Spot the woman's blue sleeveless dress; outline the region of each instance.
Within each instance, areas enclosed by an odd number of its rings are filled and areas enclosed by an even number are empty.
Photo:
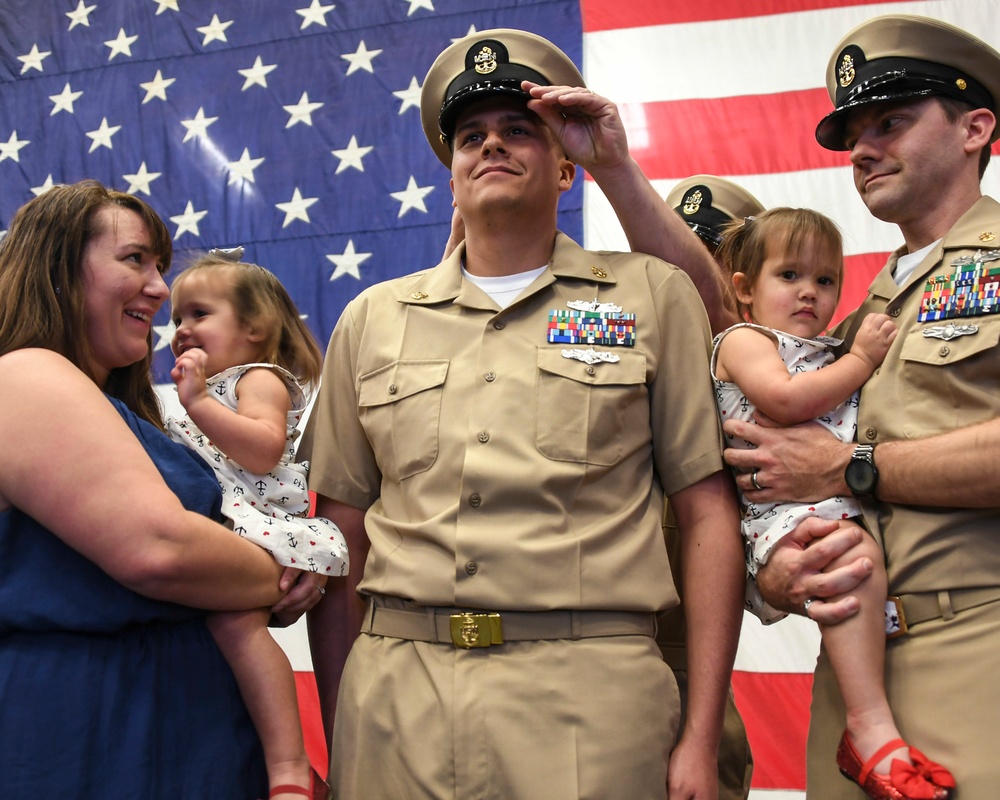
[[[31,519],[13,509],[0,514],[0,796],[6,800],[49,798],[94,800],[251,800],[267,796],[267,783],[261,747],[230,670],[205,627],[203,611],[145,598],[123,587]],[[200,458],[111,400],[186,507],[218,519],[220,499],[216,478]]]

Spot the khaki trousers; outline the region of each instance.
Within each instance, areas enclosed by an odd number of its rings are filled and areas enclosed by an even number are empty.
[[[342,680],[332,745],[330,780],[335,800],[407,800],[411,798],[442,800],[606,800],[613,798],[664,800],[668,757],[677,734],[680,712],[676,683],[651,636],[631,636],[508,643],[482,649],[462,650],[449,645],[362,634],[351,651]]]

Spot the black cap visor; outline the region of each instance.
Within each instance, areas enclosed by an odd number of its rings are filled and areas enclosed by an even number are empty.
[[[840,151],[848,149],[844,143],[844,130],[848,113],[855,108],[876,103],[895,102],[935,95],[949,97],[968,104],[974,108],[994,108],[993,98],[981,84],[950,68],[910,59],[881,59],[862,67],[862,71],[877,72],[871,77],[857,83],[846,91],[838,91],[837,108],[821,120],[816,129],[815,136],[820,145],[829,150]]]
[[[529,95],[521,89],[521,82],[525,80],[544,85],[549,84],[549,80],[536,71],[519,64],[501,64],[489,77],[478,74],[473,70],[467,70],[457,77],[448,87],[439,117],[439,129],[448,140],[452,137],[457,119],[461,111],[472,102],[485,96],[499,94],[522,97],[528,99]]]

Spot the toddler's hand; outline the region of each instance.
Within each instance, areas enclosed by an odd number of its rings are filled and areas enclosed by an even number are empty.
[[[177,387],[180,402],[189,413],[193,404],[207,396],[206,384],[207,380],[206,370],[207,356],[205,352],[199,348],[192,348],[178,356],[172,369],[170,375]]]
[[[893,322],[886,314],[878,313],[870,313],[864,319],[856,335],[850,352],[868,362],[873,370],[882,363],[892,343],[898,334],[898,330]]]

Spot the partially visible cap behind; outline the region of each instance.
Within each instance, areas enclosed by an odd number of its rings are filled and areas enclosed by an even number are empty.
[[[526,98],[530,97],[521,89],[521,81],[527,80],[544,85],[584,86],[584,79],[569,57],[549,41],[532,33],[511,29],[492,29],[471,34],[459,40],[444,50],[432,64],[423,83],[420,106],[421,120],[425,135],[438,158],[448,167],[451,163],[451,148],[449,144],[459,112],[471,102],[492,94],[504,94]]]
[[[837,45],[827,67],[826,77],[829,96],[835,107],[816,127],[816,139],[824,147],[831,150],[846,150],[844,128],[849,110],[868,104],[936,95],[959,99],[976,108],[987,108],[995,113],[1000,95],[1000,53],[970,33],[942,21],[911,15],[888,15],[871,19],[852,30]],[[999,125],[993,132],[992,142],[1000,138]]]
[[[729,222],[757,215],[766,209],[763,204],[744,188],[726,179],[712,175],[700,174],[683,180],[676,184],[667,196],[665,202],[678,213],[681,217],[701,238],[713,253],[722,240],[722,229]]]

